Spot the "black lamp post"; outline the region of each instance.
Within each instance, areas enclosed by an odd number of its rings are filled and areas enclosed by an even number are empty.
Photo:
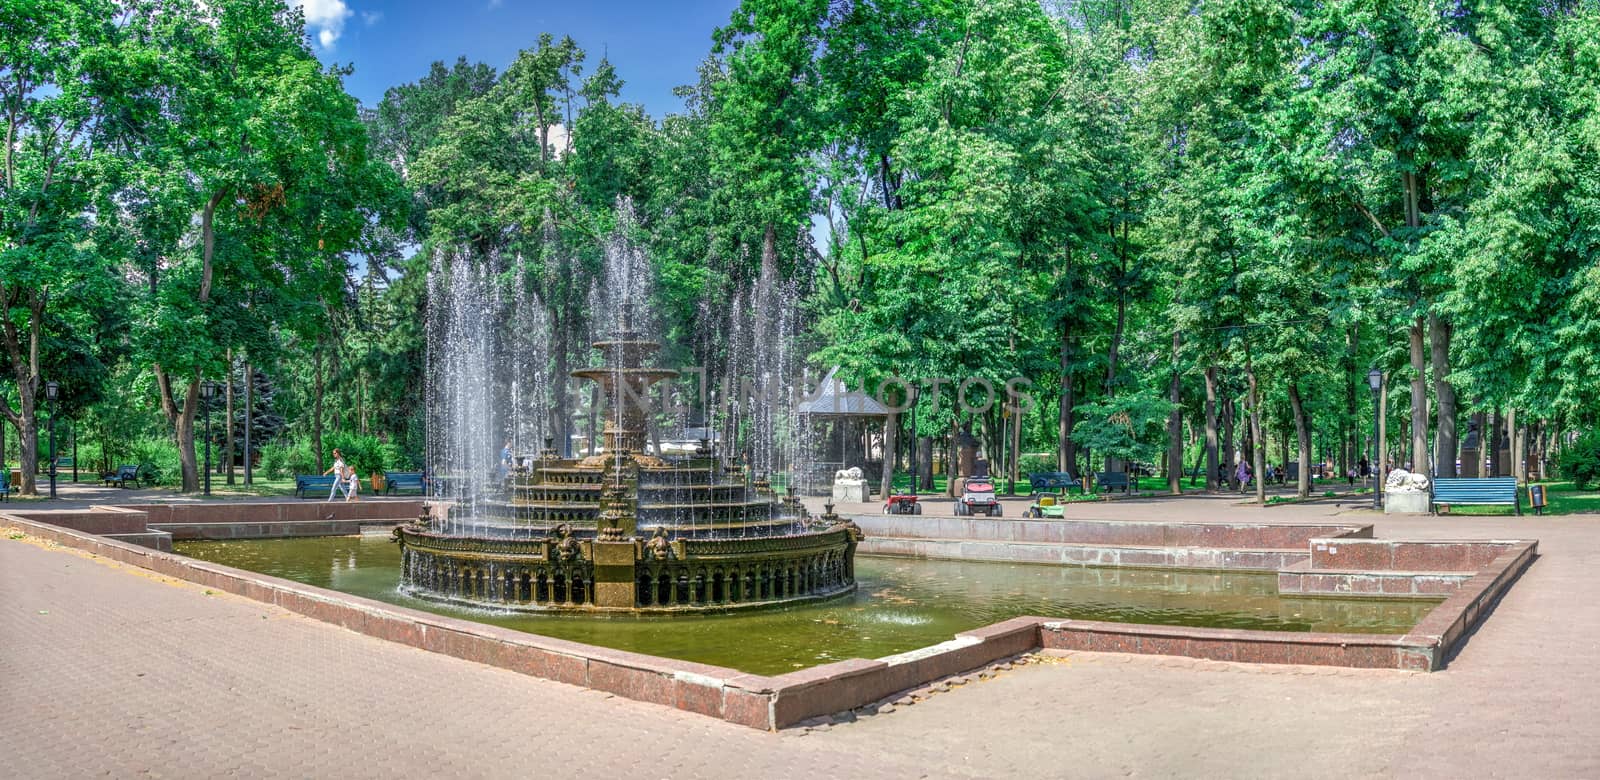
[[[53,380],[45,384],[45,394],[50,406],[49,445],[49,494],[51,499],[57,498],[55,435],[56,405],[59,395],[59,384]]]
[[[1378,481],[1383,477],[1380,459],[1383,443],[1378,441],[1379,429],[1379,420],[1381,413],[1379,400],[1380,392],[1383,382],[1383,373],[1375,367],[1368,372],[1369,385],[1372,393],[1374,414],[1373,427],[1373,457],[1371,471],[1373,475],[1373,510],[1379,510],[1382,506],[1381,494]]]
[[[217,391],[218,387],[217,383],[208,380],[201,383],[200,393],[204,401],[203,408],[205,431],[205,447],[204,496],[211,496],[211,431],[209,421],[209,414],[211,402]]]

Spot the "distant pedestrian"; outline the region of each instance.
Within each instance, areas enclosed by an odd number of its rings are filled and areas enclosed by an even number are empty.
[[[338,448],[333,448],[334,463],[323,475],[333,475],[335,478],[330,490],[328,501],[332,501],[344,488],[345,471],[346,465],[341,452]]]
[[[513,463],[512,441],[508,438],[503,447],[500,456],[500,478],[503,480],[509,476]]]
[[[1249,485],[1252,475],[1248,465],[1241,459],[1236,470],[1235,477],[1239,485],[1240,492],[1245,492]]]

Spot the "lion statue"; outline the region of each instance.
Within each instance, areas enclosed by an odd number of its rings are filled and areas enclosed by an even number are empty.
[[[834,485],[860,485],[865,483],[862,469],[858,467],[852,467],[842,470],[836,471]]]
[[[1415,473],[1398,468],[1390,472],[1386,480],[1386,492],[1395,493],[1422,493],[1427,492],[1430,484],[1428,477],[1421,473]]]

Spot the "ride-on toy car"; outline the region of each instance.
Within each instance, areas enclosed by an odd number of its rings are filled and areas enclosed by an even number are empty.
[[[895,492],[888,497],[883,507],[883,514],[922,514],[922,509],[915,494]]]
[[[1002,510],[995,494],[993,483],[985,478],[969,478],[964,486],[962,494],[956,501],[955,512],[958,516],[969,516],[980,513],[990,517],[1002,516]]]
[[[1057,496],[1050,494],[1044,494],[1038,496],[1023,516],[1031,518],[1063,518],[1065,505],[1058,500]]]

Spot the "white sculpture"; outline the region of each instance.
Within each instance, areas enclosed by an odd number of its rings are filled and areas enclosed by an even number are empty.
[[[1390,472],[1387,478],[1385,492],[1390,493],[1427,493],[1429,486],[1429,479],[1425,474],[1408,472],[1404,469],[1397,468]]]
[[[861,468],[857,467],[851,467],[843,470],[836,471],[834,484],[842,486],[857,486],[865,484],[864,476]]]

